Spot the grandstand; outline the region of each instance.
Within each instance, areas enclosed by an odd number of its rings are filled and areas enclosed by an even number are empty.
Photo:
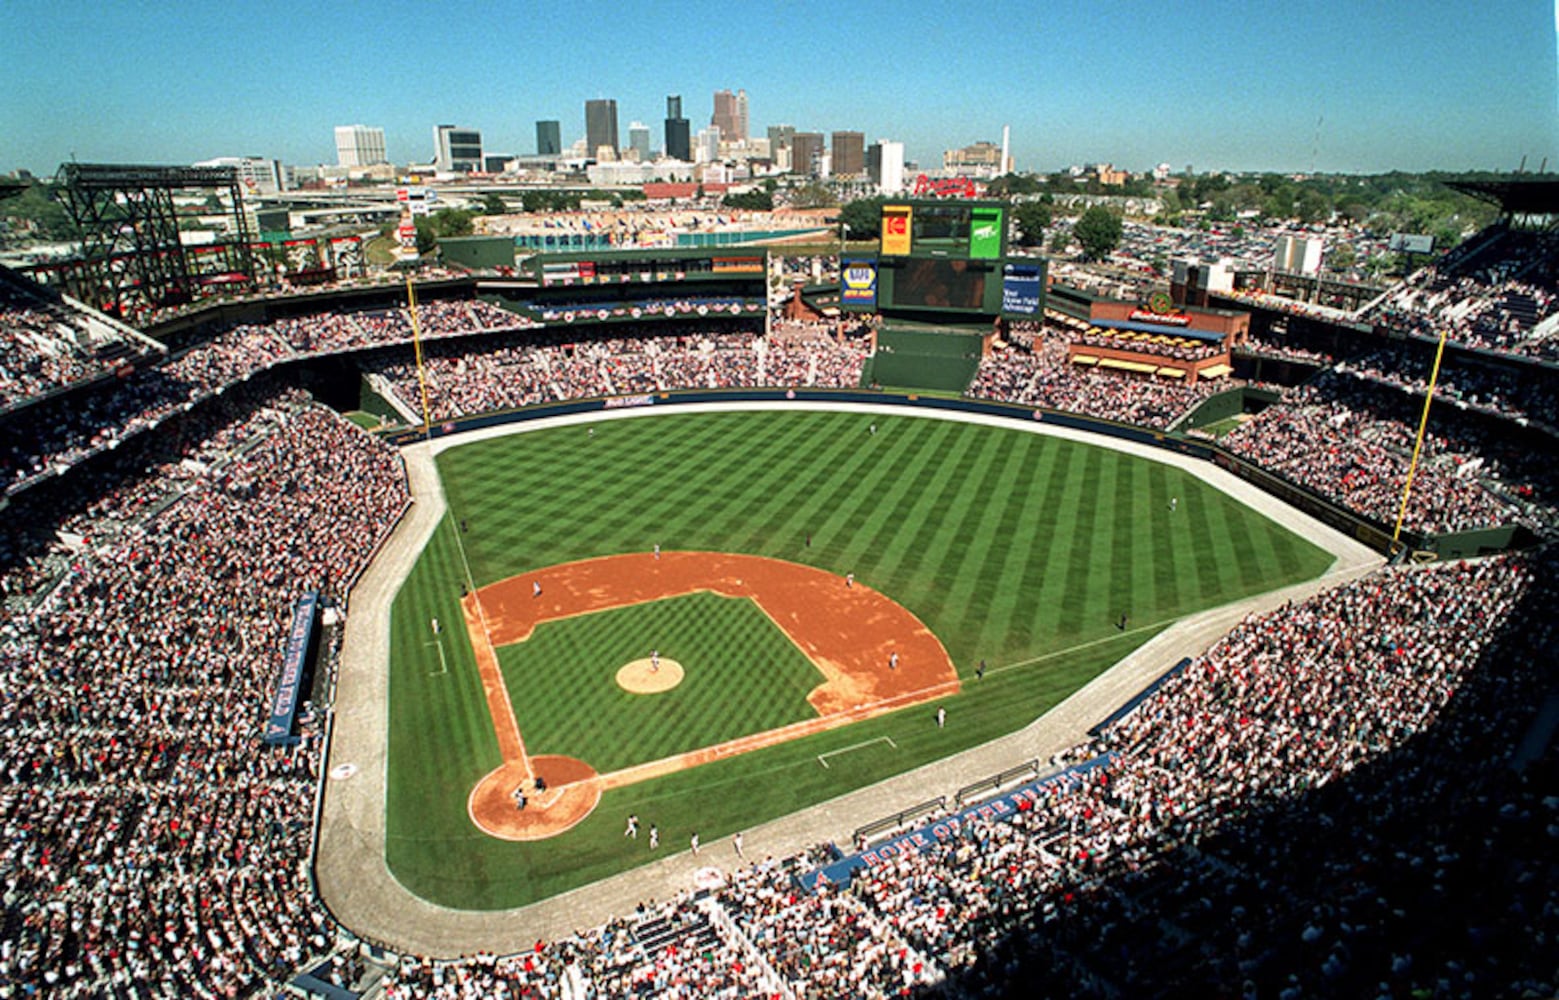
[[[787,857],[729,865],[719,885],[621,901],[618,919],[495,954],[450,961],[359,939],[312,890],[314,819],[326,776],[333,674],[354,585],[408,507],[413,490],[394,444],[345,422],[372,380],[414,424],[421,417],[408,304],[394,285],[212,305],[138,332],[8,272],[0,273],[0,476],[8,499],[0,555],[5,722],[0,996],[272,996],[286,984],[327,996],[610,996],[685,990],[701,996],[992,996],[1037,987],[1044,995],[1552,995],[1559,894],[1555,857],[1552,549],[1379,570],[1241,622],[1102,731],[1076,731],[1060,752],[970,800],[911,815],[862,847],[846,836]],[[1371,328],[1250,312],[1251,343],[1229,354],[1238,380],[1264,348],[1298,363],[1279,399],[1219,442],[1171,430],[1230,384],[1093,371],[1072,361],[1086,337],[1118,338],[1059,318],[1009,325],[993,351],[978,337],[899,327],[847,337],[831,324],[769,327],[762,275],[661,276],[586,290],[577,258],[535,263],[574,267],[569,283],[451,280],[419,286],[432,436],[567,410],[594,414],[622,397],[804,399],[925,406],[1049,422],[1206,458],[1316,510],[1383,550],[1431,361],[1422,337],[1449,322],[1458,341],[1436,387],[1427,464],[1410,509],[1411,547],[1429,556],[1473,555],[1548,540],[1555,526],[1554,295],[1559,252],[1551,236],[1498,226],[1394,288],[1367,318]],[[290,746],[261,750],[260,721],[281,670],[293,602],[304,589],[322,595],[321,649]],[[926,384],[883,375],[935,354],[956,399],[911,401],[860,386]],[[848,889],[815,877],[851,859]],[[1195,340],[1151,347],[1207,359]],[[880,850],[919,834],[916,850]]]

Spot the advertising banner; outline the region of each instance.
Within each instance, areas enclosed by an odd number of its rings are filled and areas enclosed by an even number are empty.
[[[842,263],[841,274],[841,301],[847,307],[874,309],[876,305],[877,283],[877,269],[874,261],[866,260],[847,260]]]
[[[1001,255],[1004,215],[1003,208],[995,206],[982,206],[971,209],[970,226],[969,254],[971,259],[999,259]]]
[[[1035,316],[1040,310],[1042,283],[1041,267],[1036,264],[1017,264],[1009,263],[1003,266],[1002,313]]]
[[[908,256],[911,251],[912,211],[911,205],[883,205],[881,220],[881,254],[891,256]]]
[[[317,592],[306,592],[297,602],[284,647],[282,664],[271,706],[270,714],[263,733],[264,742],[271,745],[288,745],[298,742],[298,738],[291,734],[300,694],[300,684],[314,628],[319,599]]]

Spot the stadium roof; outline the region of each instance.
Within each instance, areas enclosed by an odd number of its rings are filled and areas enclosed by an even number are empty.
[[[1546,179],[1478,181],[1471,180],[1445,181],[1446,186],[1475,198],[1498,205],[1504,213],[1520,215],[1559,215],[1559,179]]]

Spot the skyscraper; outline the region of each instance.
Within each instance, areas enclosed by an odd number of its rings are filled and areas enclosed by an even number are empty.
[[[902,142],[881,140],[867,149],[867,171],[870,179],[883,194],[896,194],[902,191],[904,184],[904,147]]]
[[[831,138],[832,164],[832,172],[834,176],[843,177],[861,176],[865,171],[865,149],[863,133],[855,131],[834,131]]]
[[[723,140],[729,142],[744,142],[748,136],[749,117],[748,112],[748,99],[744,89],[733,94],[729,89],[714,92],[714,107],[711,124],[719,129]]]
[[[561,139],[560,122],[556,120],[541,120],[536,122],[537,148],[537,155],[542,156],[561,155]]]
[[[791,173],[803,175],[816,176],[820,169],[824,151],[824,135],[816,132],[796,132],[791,137]]]
[[[690,125],[687,119],[682,116],[681,95],[670,95],[667,99],[667,116],[665,120],[665,153],[668,158],[684,162],[691,162],[692,158]]]
[[[635,121],[630,124],[628,131],[629,141],[629,148],[633,154],[633,158],[642,163],[647,163],[651,159],[650,136],[650,128],[642,122]]]
[[[610,149],[614,160],[619,146],[617,105],[615,99],[598,99],[587,101],[585,109],[586,119],[586,155],[593,158],[598,157],[603,146]]]
[[[386,154],[385,134],[382,128],[359,125],[335,126],[334,133],[339,167],[359,167],[388,162]]]

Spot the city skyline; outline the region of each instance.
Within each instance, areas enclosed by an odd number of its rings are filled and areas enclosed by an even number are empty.
[[[1135,2],[1103,9],[1069,0],[1042,12],[998,2],[976,11],[913,3],[888,21],[861,10],[799,4],[744,20],[711,3],[686,3],[671,15],[647,4],[582,3],[552,18],[501,5],[482,14],[480,31],[448,21],[448,12],[402,1],[376,5],[369,20],[354,6],[280,2],[262,7],[161,5],[14,0],[0,8],[0,76],[10,97],[0,109],[0,171],[24,168],[47,176],[65,161],[186,163],[218,156],[257,155],[300,166],[334,163],[333,128],[347,122],[383,128],[391,163],[428,162],[432,126],[453,121],[480,132],[491,149],[530,150],[537,120],[561,120],[564,148],[581,136],[586,100],[615,99],[622,119],[660,123],[667,94],[683,94],[686,119],[710,121],[715,91],[744,89],[750,101],[752,135],[783,122],[807,132],[861,131],[868,143],[893,138],[922,169],[938,166],[944,150],[998,137],[1009,124],[1017,169],[1045,171],[1102,160],[1139,172],[1161,161],[1199,169],[1352,172],[1489,169],[1559,165],[1554,5],[1506,0],[1474,8],[1438,0],[1417,5],[1288,6],[1270,11],[1214,0],[1172,10]],[[562,63],[532,70],[526,52],[560,52]],[[657,59],[650,73],[630,50],[689,54]],[[718,47],[691,44],[704,37],[721,37]]]

